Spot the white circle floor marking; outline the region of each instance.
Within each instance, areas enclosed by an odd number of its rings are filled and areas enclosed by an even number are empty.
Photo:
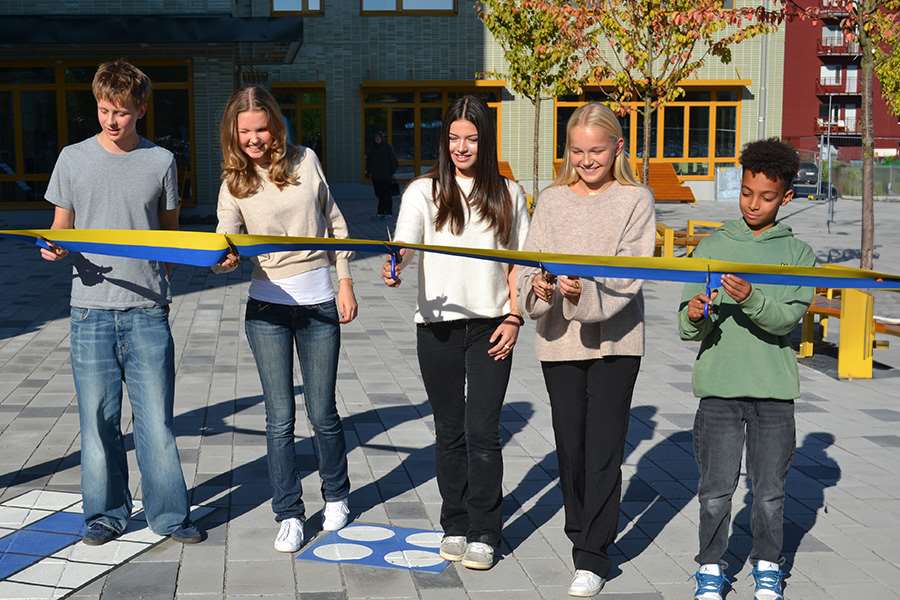
[[[384,560],[390,564],[397,566],[409,568],[418,568],[435,566],[444,561],[439,554],[432,552],[420,550],[407,550],[391,552],[384,556]]]
[[[422,532],[409,535],[405,540],[408,543],[414,546],[426,548],[439,548],[442,540],[443,534],[440,532]]]
[[[338,543],[336,544],[328,544],[317,547],[312,551],[316,556],[322,559],[331,561],[352,560],[359,560],[367,557],[373,553],[373,550],[365,546],[358,544],[352,544]]]
[[[342,528],[337,532],[338,536],[344,539],[356,541],[364,541],[371,542],[384,540],[395,536],[395,533],[389,529],[381,527],[361,525]]]

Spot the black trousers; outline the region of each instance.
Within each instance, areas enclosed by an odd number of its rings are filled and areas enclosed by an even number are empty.
[[[501,512],[503,467],[499,426],[501,410],[511,370],[511,357],[498,362],[488,355],[489,339],[504,317],[493,319],[468,319],[417,326],[417,352],[424,384],[435,419],[437,480],[442,499],[441,522],[445,535],[465,536],[469,542],[483,542],[495,547],[499,544],[502,524]]]
[[[392,180],[381,180],[375,179],[373,182],[374,191],[378,201],[377,208],[377,215],[388,215],[392,214],[393,203],[392,196]]]
[[[752,492],[751,526],[753,543],[750,558],[753,562],[761,560],[777,563],[782,561],[784,519],[785,483],[795,449],[795,425],[794,404],[793,400],[772,400],[745,398],[726,398],[706,397],[701,400],[695,419],[693,434],[694,453],[699,467],[698,495],[700,504],[699,551],[695,559],[699,564],[720,564],[727,549],[733,495],[738,484],[745,441],[747,466]]]
[[[565,531],[573,544],[574,568],[592,571],[605,579],[610,567],[608,548],[614,541],[617,533],[622,481],[621,469],[633,391],[640,365],[640,356],[613,356],[600,359],[560,362],[541,362],[550,399],[565,511]]]

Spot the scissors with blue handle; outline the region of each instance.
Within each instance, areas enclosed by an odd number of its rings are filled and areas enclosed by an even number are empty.
[[[706,282],[706,286],[705,290],[706,292],[706,297],[711,300],[711,295],[712,291],[711,286],[711,275],[708,267],[707,266]],[[704,319],[709,317],[710,303],[704,303],[703,312]]]
[[[403,259],[400,253],[400,249],[388,246],[388,250],[390,257],[390,275],[392,280],[399,281],[397,267]],[[389,228],[387,226],[386,229],[388,242],[393,242],[392,236]]]

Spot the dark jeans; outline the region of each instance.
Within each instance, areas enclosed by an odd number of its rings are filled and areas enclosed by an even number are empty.
[[[335,389],[340,340],[340,330],[335,300],[311,306],[293,306],[258,301],[250,298],[247,305],[245,324],[247,335],[258,369],[265,399],[267,456],[269,474],[273,490],[272,506],[278,522],[288,518],[304,518],[305,512],[299,475],[297,471],[294,443],[295,412],[296,408],[293,381],[293,349],[296,345],[303,382],[303,391],[307,414],[314,430],[314,446],[317,454],[323,497],[327,502],[348,498],[350,488],[343,425],[336,408]]]
[[[417,352],[423,380],[435,420],[437,481],[442,498],[441,524],[446,536],[466,536],[469,542],[483,542],[496,547],[500,542],[502,490],[501,485],[503,468],[499,427],[501,410],[511,370],[511,357],[498,362],[488,355],[489,339],[501,321],[502,317],[494,319],[468,319],[417,326]]]
[[[389,180],[373,180],[373,186],[375,194],[378,200],[377,210],[377,214],[382,215],[388,215],[392,214],[393,202],[392,197],[392,180],[388,179]]]
[[[727,549],[733,495],[738,483],[744,444],[746,438],[747,471],[752,484],[752,505],[751,522],[753,545],[750,557],[752,561],[763,560],[778,563],[782,560],[784,492],[785,482],[795,447],[794,401],[749,399],[726,399],[709,397],[701,399],[695,419],[693,434],[694,450],[700,473],[698,496],[700,504],[699,552],[695,559],[700,564],[719,564]]]
[[[622,481],[621,469],[633,391],[642,358],[634,356],[613,356],[600,359],[541,363],[550,400],[565,511],[565,531],[573,544],[574,568],[592,571],[605,579],[610,567],[608,548],[614,541],[617,533]]]
[[[173,428],[173,412],[175,389],[174,346],[168,320],[168,306],[120,310],[71,307],[70,354],[79,410],[81,453],[81,487],[86,525],[99,521],[118,532],[125,531],[133,506],[129,488],[125,443],[120,426],[124,382],[127,387],[133,415],[133,439],[140,473],[144,513],[153,532],[167,536],[189,521],[188,499]]]

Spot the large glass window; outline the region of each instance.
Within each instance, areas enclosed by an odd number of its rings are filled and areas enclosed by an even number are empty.
[[[435,13],[454,13],[457,9],[456,4],[457,0],[361,0],[361,10],[363,14],[372,13],[421,13],[426,14],[430,12]]]
[[[400,180],[411,179],[427,171],[438,157],[443,114],[450,103],[465,94],[473,94],[485,101],[493,113],[498,137],[498,155],[500,150],[501,98],[501,88],[482,88],[459,86],[441,88],[429,87],[420,89],[388,88],[383,89],[365,88],[362,93],[364,126],[365,130],[362,152],[364,156],[373,143],[375,133],[383,131],[398,160],[399,167],[395,177]]]
[[[324,167],[326,163],[326,155],[325,140],[326,136],[325,109],[325,89],[320,87],[312,88],[296,87],[292,84],[278,84],[272,91],[278,101],[286,122],[287,135],[289,143],[298,144],[311,148],[316,154]]]
[[[16,64],[0,64],[0,208],[23,203],[39,203],[43,198],[49,178],[61,147],[94,136],[99,130],[95,101],[90,86],[97,64],[74,62],[54,65],[21,66]],[[153,80],[153,90],[145,117],[138,124],[138,132],[173,152],[177,161],[182,202],[189,205],[194,203],[190,64],[185,61],[172,61],[164,63],[137,63]]]
[[[652,118],[649,153],[651,160],[671,163],[679,175],[686,178],[711,179],[716,164],[736,160],[740,133],[740,110],[742,94],[741,87],[723,87],[707,89],[689,88],[681,98],[653,112]],[[565,149],[566,123],[576,108],[590,101],[608,101],[602,91],[588,90],[580,96],[569,96],[556,99],[555,116],[555,161],[562,161]],[[621,117],[626,148],[635,168],[643,156],[643,137],[644,127],[641,103],[626,104],[628,112]]]

